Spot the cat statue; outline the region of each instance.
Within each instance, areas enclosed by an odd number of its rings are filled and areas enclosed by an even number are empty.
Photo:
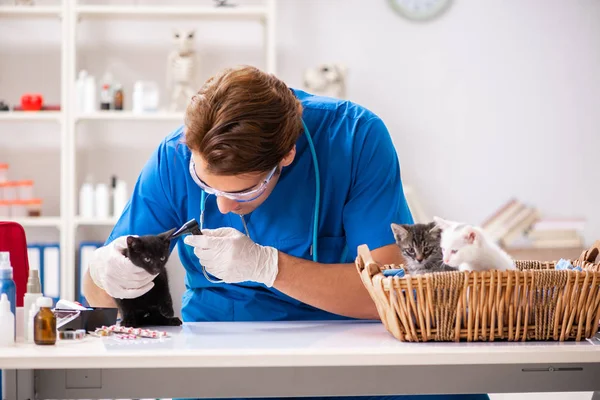
[[[487,237],[483,230],[478,227],[458,222],[446,220],[436,216],[433,218],[436,225],[442,230],[441,237],[441,246],[443,257],[443,262],[449,266],[457,268],[461,271],[480,271],[494,269],[503,271],[516,269],[514,262],[510,256],[505,252],[493,241]]]
[[[167,90],[171,92],[171,100],[170,107],[171,111],[175,111],[179,109],[180,103],[183,98],[185,104],[184,109],[195,93],[194,87],[200,62],[197,54],[194,49],[194,45],[195,31],[175,30],[173,34],[174,43],[176,48],[170,53],[168,57],[166,85]]]
[[[307,69],[304,74],[304,87],[306,91],[316,95],[331,97],[339,99],[345,99],[346,93],[346,82],[347,68],[340,64],[331,63],[329,64],[323,64]]]
[[[456,271],[457,269],[444,264],[440,245],[441,237],[441,229],[433,222],[428,223],[406,224],[400,224],[392,223],[391,226],[397,246],[399,247],[405,259],[406,272],[411,275],[416,275],[433,272]]]

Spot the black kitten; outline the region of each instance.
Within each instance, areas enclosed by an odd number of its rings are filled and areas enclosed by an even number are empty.
[[[433,222],[427,224],[401,225],[392,223],[391,226],[397,244],[400,248],[406,260],[407,273],[412,275],[421,274],[432,272],[453,271],[458,270],[443,263],[443,258],[440,244],[441,236],[441,229]]]
[[[131,299],[115,299],[121,313],[121,325],[128,327],[157,326],[179,326],[183,323],[179,318],[175,317],[169,287],[166,265],[169,257],[170,247],[170,235],[176,230],[172,230],[158,235],[149,235],[137,237],[127,236],[127,248],[123,250],[123,255],[130,259],[133,264],[145,270],[151,274],[159,274],[154,280],[154,285],[152,289],[140,297]]]

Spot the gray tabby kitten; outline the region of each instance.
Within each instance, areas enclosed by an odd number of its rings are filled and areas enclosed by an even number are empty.
[[[458,270],[443,263],[442,251],[440,246],[441,234],[441,229],[433,222],[426,224],[415,224],[413,225],[392,223],[391,226],[396,242],[405,258],[406,262],[407,273],[413,275],[435,272],[452,271]]]

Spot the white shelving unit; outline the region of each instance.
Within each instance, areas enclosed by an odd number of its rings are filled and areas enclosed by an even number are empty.
[[[10,111],[8,112],[0,112],[0,121],[15,121],[22,122],[49,121],[53,121],[61,123],[64,116],[63,112],[53,111],[31,112],[18,112]]]
[[[265,0],[262,5],[226,7],[194,6],[181,6],[169,5],[167,0],[163,6],[126,5],[88,5],[78,4],[78,0],[62,0],[58,6],[0,6],[0,19],[5,18],[27,19],[34,18],[59,18],[61,22],[61,112],[0,112],[0,123],[13,121],[23,123],[49,121],[57,122],[60,126],[60,216],[54,217],[22,218],[14,220],[28,229],[45,228],[57,228],[60,232],[61,264],[61,298],[76,300],[76,257],[78,238],[78,228],[83,227],[112,227],[118,218],[98,219],[83,218],[78,216],[78,194],[76,164],[78,127],[83,123],[89,124],[116,121],[125,121],[129,123],[144,124],[163,121],[183,121],[183,112],[163,112],[139,114],[128,111],[99,111],[92,114],[77,115],[74,111],[74,90],[78,71],[77,60],[77,48],[78,26],[82,21],[103,19],[108,20],[175,20],[180,19],[206,21],[256,21],[262,25],[264,33],[262,37],[267,72],[276,73],[276,51],[275,34],[276,0]]]
[[[39,17],[43,18],[52,17],[60,17],[64,9],[60,6],[14,6],[2,5],[0,8],[0,18],[21,17]]]
[[[75,122],[86,121],[182,121],[185,114],[178,112],[167,112],[145,113],[136,113],[125,111],[105,111],[103,112],[98,112],[91,114],[80,115],[75,118]]]

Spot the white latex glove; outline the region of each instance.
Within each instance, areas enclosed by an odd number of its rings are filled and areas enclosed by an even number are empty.
[[[157,275],[150,274],[143,269],[134,265],[129,259],[122,254],[122,250],[127,248],[126,236],[121,236],[105,246],[99,248],[94,251],[88,266],[91,278],[98,287],[106,291],[107,294],[114,298],[124,299],[137,298],[150,291],[154,285],[153,280]]]
[[[194,247],[194,253],[205,268],[207,272],[227,283],[235,283],[247,281],[262,283],[269,287],[272,286],[278,273],[278,250],[272,247],[261,246],[239,231],[233,228],[220,228],[215,230],[207,229],[203,230],[201,235],[189,235],[184,239],[184,243]]]

